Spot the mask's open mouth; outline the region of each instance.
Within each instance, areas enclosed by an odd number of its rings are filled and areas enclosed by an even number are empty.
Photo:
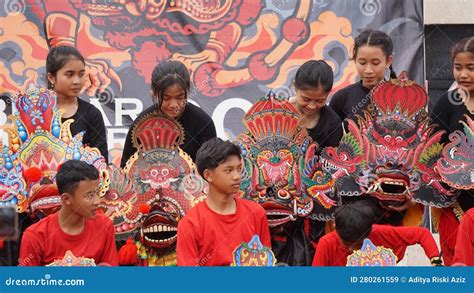
[[[161,216],[163,215],[156,213],[158,214],[150,214],[144,222],[142,226],[142,231],[145,242],[150,246],[157,248],[164,248],[169,247],[175,244],[177,239],[177,222],[171,220],[167,217]]]
[[[262,204],[262,206],[266,212],[268,224],[270,228],[276,227],[284,224],[288,222],[296,220],[296,216],[293,211],[286,207],[277,203],[273,202],[266,202]]]

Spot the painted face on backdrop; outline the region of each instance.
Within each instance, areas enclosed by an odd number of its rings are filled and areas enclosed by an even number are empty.
[[[355,59],[356,69],[362,81],[363,86],[371,89],[381,81],[384,77],[385,70],[391,65],[392,61],[392,56],[387,57],[384,53],[382,49],[376,46],[369,46],[365,45],[360,47],[357,51],[357,55]]]
[[[58,70],[54,76],[48,72],[48,79],[54,86],[54,90],[59,98],[65,99],[70,98],[74,98],[78,96],[84,86],[85,82],[85,67],[84,63],[80,60],[76,58],[72,58],[59,70]]]

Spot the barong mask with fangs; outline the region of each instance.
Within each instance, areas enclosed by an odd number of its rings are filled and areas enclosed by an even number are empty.
[[[242,120],[247,131],[238,136],[238,143],[241,148],[244,161],[243,177],[241,187],[241,197],[252,200],[262,205],[266,210],[269,226],[273,228],[289,222],[299,217],[310,217],[321,220],[328,220],[332,218],[335,208],[339,202],[333,191],[334,180],[315,155],[318,145],[312,142],[305,129],[299,126],[300,117],[296,109],[286,100],[276,96],[271,90],[268,95],[262,98],[251,107]]]
[[[133,130],[132,140],[133,144],[138,150],[128,161],[124,171],[116,170],[111,171],[110,188],[102,204],[106,214],[113,219],[118,240],[140,233],[140,243],[147,249],[147,253],[157,255],[169,255],[175,252],[178,222],[190,208],[202,200],[208,186],[197,173],[196,167],[189,156],[178,147],[183,141],[184,132],[181,126],[174,120],[155,113],[151,113],[140,120]],[[142,209],[143,204],[149,206],[149,211],[145,214]]]
[[[105,194],[107,187],[105,183],[107,177],[105,160],[98,149],[82,145],[83,131],[73,137],[69,128],[74,121],[70,119],[61,124],[61,113],[56,106],[56,96],[54,92],[30,83],[25,90],[19,91],[13,98],[11,119],[14,125],[14,129],[6,129],[9,137],[9,146],[11,153],[11,158],[18,162],[26,173],[31,169],[37,169],[39,174],[34,181],[26,177],[25,193],[29,196],[28,201],[19,202],[18,209],[24,212],[28,206],[29,211],[34,217],[39,218],[52,213],[60,208],[60,196],[55,185],[55,177],[59,166],[68,160],[74,159],[84,161],[94,166],[99,170],[101,178],[101,194]]]
[[[322,160],[325,166],[330,169],[337,182],[337,188],[341,196],[358,196],[364,193],[374,197],[381,201],[386,206],[402,206],[408,200],[412,198],[417,202],[427,205],[446,206],[453,202],[455,198],[452,190],[440,182],[441,178],[434,167],[441,154],[442,146],[439,141],[443,132],[433,133],[425,109],[428,98],[424,88],[409,80],[403,73],[400,78],[382,82],[373,89],[370,94],[371,103],[362,117],[358,116],[358,123],[348,120],[348,131],[344,134],[339,146],[326,148],[322,153]]]
[[[460,189],[469,190],[474,189],[474,122],[470,117],[466,115],[466,122],[460,121],[464,128],[464,132],[456,131],[449,135],[450,142],[447,143],[443,149],[441,158],[437,163],[437,169],[441,175],[443,182],[456,189]]]

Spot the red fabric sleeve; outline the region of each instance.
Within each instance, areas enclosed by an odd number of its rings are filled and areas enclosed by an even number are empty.
[[[419,227],[398,227],[375,225],[382,231],[383,237],[391,242],[386,246],[390,248],[395,248],[401,245],[407,246],[416,244],[420,244],[424,250],[426,255],[430,258],[437,257],[440,255],[439,250],[435,241],[429,230],[425,228]]]
[[[471,208],[468,212],[464,214],[458,229],[453,262],[454,263],[461,263],[468,266],[474,266],[474,208]]]
[[[100,260],[96,260],[96,264],[107,264],[111,266],[118,266],[119,264],[118,254],[115,242],[115,236],[114,229],[113,225],[111,221],[107,219],[108,225],[106,230],[106,234],[107,236],[106,241],[104,245],[104,249]]]
[[[443,261],[446,266],[451,266],[454,254],[457,232],[459,226],[459,222],[454,214],[452,209],[449,207],[441,209],[441,215],[439,221],[439,233],[441,250],[443,254]]]
[[[312,266],[330,266],[328,252],[330,248],[328,241],[324,237],[319,240],[319,241],[317,245],[317,249],[315,255],[313,259]]]
[[[177,243],[177,247],[176,251],[177,255],[177,266],[198,266],[199,257],[196,239],[196,230],[191,223],[185,217],[178,223]]]
[[[22,237],[20,251],[19,262],[19,266],[40,266],[43,253],[43,244],[40,240],[35,233],[28,230],[26,230]]]
[[[260,223],[260,230],[259,234],[263,245],[271,248],[271,238],[269,230],[268,222],[267,220],[266,213],[263,209],[263,215],[255,220],[259,221],[256,223]]]

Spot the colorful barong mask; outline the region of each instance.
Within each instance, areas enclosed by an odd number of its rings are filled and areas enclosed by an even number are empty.
[[[16,206],[18,211],[22,212],[26,210],[28,203],[28,194],[26,188],[26,183],[22,174],[22,166],[16,154],[12,152],[8,146],[4,145],[0,142],[1,151],[0,156],[0,206]]]
[[[397,80],[393,79],[381,83],[370,92],[371,104],[365,112],[364,117],[358,117],[358,125],[352,121],[348,120],[348,131],[344,134],[339,146],[326,148],[322,153],[323,162],[337,180],[337,190],[343,196],[358,196],[363,193],[368,194],[378,199],[386,206],[402,206],[408,200],[412,198],[416,201],[425,205],[446,206],[453,202],[454,198],[452,190],[441,184],[441,178],[434,168],[441,155],[442,146],[439,141],[443,132],[432,133],[425,107],[428,100],[425,90],[420,86],[402,76]]]
[[[376,246],[370,241],[371,240],[367,238],[363,240],[363,244],[360,250],[357,250],[347,257],[347,262],[346,266],[355,266],[359,267],[374,266],[396,266],[397,262],[397,256],[393,253],[392,249],[386,248],[382,246]]]
[[[252,200],[262,205],[267,213],[269,227],[279,226],[300,217],[309,217],[325,221],[333,217],[334,208],[338,205],[339,200],[333,190],[334,181],[329,172],[318,162],[318,158],[315,154],[319,145],[312,142],[305,129],[299,126],[300,116],[297,111],[287,100],[275,96],[272,91],[266,96],[256,102],[249,110],[243,119],[247,132],[238,135],[238,143],[241,148],[244,161],[244,167],[241,188],[241,197]]]
[[[54,182],[58,167],[68,160],[74,159],[84,161],[94,166],[99,170],[101,178],[101,194],[104,194],[107,187],[104,183],[107,176],[105,160],[98,149],[82,145],[83,132],[73,137],[70,130],[70,125],[75,121],[71,119],[61,124],[61,111],[57,110],[55,92],[37,86],[31,83],[24,91],[20,91],[14,96],[11,119],[14,125],[14,129],[7,129],[9,136],[9,144],[12,155],[11,159],[17,160],[24,171],[33,168],[37,168],[41,174],[33,181],[26,182],[25,190],[29,197],[29,207],[31,213],[43,216],[53,213],[60,207],[60,197]],[[23,201],[19,206],[19,211],[24,211],[26,207]]]
[[[181,126],[175,120],[164,117],[160,114],[153,113],[144,117],[138,122],[133,130],[132,139],[133,144],[138,150],[128,161],[124,171],[113,167],[109,167],[110,181],[110,188],[102,202],[105,213],[114,221],[116,234],[118,240],[133,236],[139,232],[141,245],[144,245],[147,254],[167,255],[174,253],[177,237],[177,228],[179,220],[184,216],[189,209],[203,199],[207,189],[207,185],[201,177],[197,175],[197,170],[192,160],[179,146],[183,142],[184,132]],[[145,213],[143,206],[149,207]]]
[[[437,163],[437,169],[441,176],[443,181],[453,188],[469,190],[474,188],[474,122],[470,117],[466,115],[466,122],[460,121],[464,128],[464,133],[460,131],[455,131],[449,135],[450,142],[446,144],[442,152],[442,157]]]

